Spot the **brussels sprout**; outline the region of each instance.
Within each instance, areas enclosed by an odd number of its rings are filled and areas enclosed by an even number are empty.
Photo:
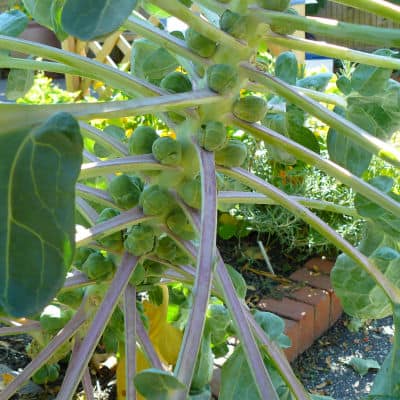
[[[219,22],[221,30],[229,34],[238,39],[242,39],[246,37],[247,31],[246,20],[248,19],[244,16],[230,10],[226,10],[222,15]]]
[[[270,27],[273,32],[284,35],[290,35],[294,33],[295,29],[289,24],[271,24]],[[299,15],[297,11],[293,8],[290,8],[285,11],[285,13],[293,15]]]
[[[209,151],[214,151],[223,148],[227,141],[226,135],[226,131],[225,127],[221,122],[217,121],[210,121],[205,123],[199,131],[198,136],[199,145],[205,149]]]
[[[60,368],[58,364],[50,364],[52,365],[45,364],[38,370],[35,373],[32,377],[33,382],[37,384],[42,384],[44,385],[50,382],[53,382],[57,380],[59,376],[59,372]]]
[[[97,239],[100,244],[109,249],[116,251],[122,250],[122,235],[121,230],[110,235]],[[98,218],[97,217],[96,223],[104,222],[110,219],[119,215],[120,213],[119,211],[111,208],[104,208],[101,212]]]
[[[224,94],[228,92],[234,88],[238,84],[239,80],[239,76],[236,68],[228,64],[214,64],[207,69],[207,83],[209,88],[217,93]]]
[[[185,34],[185,39],[188,47],[193,51],[199,55],[203,57],[211,57],[215,53],[217,48],[217,44],[213,41],[192,29],[193,28],[188,28]]]
[[[110,257],[106,257],[100,252],[96,252],[91,254],[85,262],[82,267],[82,271],[87,275],[89,279],[98,280],[103,280],[107,279],[111,277],[115,270],[115,265]]]
[[[130,154],[138,155],[141,154],[150,154],[151,152],[153,142],[159,137],[156,132],[152,127],[148,126],[138,126],[133,132],[129,139],[128,144]]]
[[[264,99],[257,96],[252,95],[243,97],[235,101],[232,107],[232,111],[234,115],[238,118],[248,122],[253,123],[259,121],[263,119],[266,113],[267,109],[267,105]]]
[[[195,239],[196,234],[190,222],[185,214],[181,208],[176,208],[166,217],[166,224],[171,231],[177,235],[187,240]]]
[[[222,149],[215,152],[215,162],[220,165],[227,167],[237,167],[241,166],[244,162],[247,156],[247,147],[242,141],[232,139],[228,141],[228,144]]]
[[[129,280],[129,282],[132,286],[136,286],[140,284],[144,281],[145,277],[145,270],[143,264],[139,263],[138,263],[133,272]]]
[[[216,331],[220,330],[225,332],[225,331],[231,320],[231,318],[227,309],[224,305],[220,304],[209,304],[206,315],[207,317],[207,325],[211,330]]]
[[[211,348],[211,334],[205,334],[202,338],[200,349],[196,362],[195,367],[193,378],[191,384],[191,390],[196,391],[202,391],[204,388],[211,380],[213,372],[213,363],[214,359],[213,354]]]
[[[178,265],[184,265],[191,264],[191,260],[189,256],[179,247],[177,246],[176,250],[176,254],[173,260],[171,260],[172,263]]]
[[[181,40],[185,40],[185,37],[182,31],[175,30],[177,31],[171,31],[170,34],[171,35]]]
[[[144,80],[145,76],[143,68],[144,62],[147,58],[147,57],[160,47],[157,44],[145,38],[138,38],[133,41],[131,55],[130,59],[131,63],[131,73],[135,76]]]
[[[176,188],[181,182],[184,179],[185,175],[184,171],[176,169],[177,170],[166,170],[160,171],[160,174],[158,174],[157,179],[154,179],[154,183],[156,183],[163,187],[168,188]]]
[[[125,134],[125,132],[123,128],[114,125],[110,125],[105,128],[104,128],[103,132],[108,134],[110,136],[122,142],[126,139]],[[95,155],[98,157],[102,158],[107,157],[111,155],[110,151],[109,151],[101,145],[99,143],[95,142],[93,149]]]
[[[177,71],[174,71],[166,75],[161,81],[160,87],[164,89],[170,93],[181,93],[185,92],[192,91],[192,84],[190,80],[187,75]]]
[[[140,197],[140,204],[142,207],[145,215],[160,216],[167,214],[175,205],[175,200],[172,195],[167,189],[162,187],[159,185],[150,185],[144,189]]]
[[[161,263],[155,261],[149,260],[144,261],[144,265],[146,273],[146,278],[151,277],[160,277],[167,268],[167,266],[166,266]]]
[[[95,250],[94,249],[83,246],[76,249],[74,258],[72,266],[80,270],[81,270],[83,264],[89,256],[91,254],[95,252]]]
[[[143,68],[144,74],[146,79],[153,81],[161,80],[165,76],[169,73],[175,70],[179,65],[174,57],[164,48],[159,48],[153,52],[144,60],[143,64]]]
[[[170,137],[164,136],[166,137],[161,137],[154,141],[152,147],[152,151],[153,155],[161,164],[170,165],[176,165],[181,162],[182,152],[182,147],[180,143]]]
[[[184,202],[191,207],[198,209],[202,208],[201,207],[201,183],[199,178],[192,180],[187,180],[182,183],[178,188],[178,192]]]
[[[136,206],[138,204],[140,195],[143,188],[143,185],[139,178],[135,176],[129,176],[125,174],[117,176],[109,183],[108,190],[109,193],[115,202],[118,206],[124,209],[129,209]]]
[[[83,298],[84,292],[84,288],[80,287],[76,287],[78,288],[72,288],[68,290],[64,290],[57,294],[57,300],[61,303],[69,306],[73,308],[76,308],[80,305]]]
[[[73,316],[75,311],[68,309],[64,309],[59,306],[53,305],[48,305],[43,311],[40,315],[39,320],[41,326],[44,331],[51,333],[55,333],[62,329]]]
[[[257,0],[258,5],[263,8],[268,10],[277,11],[284,11],[289,7],[291,0]]]
[[[168,236],[162,236],[161,238],[157,239],[155,250],[156,255],[160,258],[166,260],[171,261],[175,258],[176,254],[177,245],[176,245],[175,241]]]
[[[154,247],[155,237],[155,233],[152,227],[148,225],[139,224],[133,226],[128,230],[127,235],[125,239],[124,244],[125,249],[134,255],[139,256],[143,255],[152,251]]]

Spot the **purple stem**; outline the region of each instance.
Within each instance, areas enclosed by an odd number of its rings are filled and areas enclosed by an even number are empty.
[[[0,328],[0,337],[3,336],[12,335],[16,335],[29,332],[42,330],[41,326],[39,322],[33,322],[35,323],[24,324],[19,326],[15,326],[7,327]]]
[[[281,376],[286,382],[298,400],[310,400],[309,394],[305,390],[303,386],[294,374],[292,369],[286,357],[280,348],[270,340],[264,331],[254,319],[253,315],[242,305],[244,311],[247,319],[254,333],[258,339],[265,348],[266,351],[270,357],[272,362],[276,367]]]
[[[59,348],[63,344],[74,335],[86,319],[84,308],[84,305],[81,306],[75,315],[55,337],[50,342],[24,369],[0,394],[0,400],[8,400],[19,388],[23,386],[36,371],[50,359]]]
[[[158,369],[163,370],[164,368],[155,350],[147,332],[140,317],[139,313],[136,313],[136,333],[139,340],[143,347],[144,352],[146,356],[152,367]]]
[[[176,378],[185,385],[185,389],[177,393],[176,400],[186,400],[193,375],[203,333],[205,321],[205,316],[211,291],[212,277],[212,272],[214,264],[216,242],[217,208],[216,178],[215,171],[214,154],[203,150],[196,146],[198,151],[201,165],[202,201],[202,205],[201,212],[202,216],[200,230],[200,243],[197,261],[196,275],[193,290],[193,306],[188,319],[175,371]]]
[[[239,338],[241,343],[258,391],[262,399],[279,400],[279,398],[265,365],[260,351],[248,323],[242,304],[238,298],[224,263],[220,255],[218,253],[218,263],[217,270],[218,280],[223,289],[227,305],[238,331]]]
[[[70,400],[75,392],[79,382],[81,379],[85,368],[88,364],[98,342],[106,326],[108,321],[118,302],[120,296],[128,283],[129,278],[137,264],[138,258],[128,253],[124,253],[121,263],[101,304],[86,335],[83,339],[81,344],[79,353],[72,356],[69,363],[64,380],[57,398],[59,400]]]
[[[89,367],[86,367],[82,377],[82,384],[84,391],[86,400],[95,400],[94,392],[94,388],[92,383],[91,378]]]
[[[136,392],[133,380],[136,373],[136,315],[137,311],[136,308],[136,288],[128,284],[125,290],[124,297],[124,310],[125,332],[125,362],[126,380],[125,378],[126,386],[126,397],[130,400],[136,400]]]
[[[63,289],[73,288],[76,287],[83,286],[87,286],[88,284],[95,283],[94,281],[90,281],[87,276],[83,272],[79,271],[74,271],[73,275],[68,277],[67,278],[64,284]]]

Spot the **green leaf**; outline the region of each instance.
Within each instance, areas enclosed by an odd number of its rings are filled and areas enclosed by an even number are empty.
[[[343,75],[337,79],[336,84],[337,88],[345,95],[346,95],[350,94],[352,90],[351,86],[351,82],[350,79]]]
[[[0,212],[0,305],[12,316],[26,316],[35,314],[51,301],[63,284],[66,272],[72,261],[75,243],[74,205],[75,185],[80,170],[83,143],[78,124],[73,117],[65,113],[57,113],[36,129],[5,132],[4,126],[0,135],[0,197],[2,206]]]
[[[257,311],[253,314],[256,321],[265,332],[272,341],[277,341],[281,348],[287,348],[291,346],[291,340],[284,333],[285,325],[283,319],[276,315],[272,313],[268,312]]]
[[[356,357],[353,357],[348,363],[354,370],[362,376],[366,375],[368,373],[369,369],[380,369],[380,365],[379,364],[376,360],[370,359],[364,359]]]
[[[12,36],[15,37],[20,35],[25,29],[28,23],[28,18],[25,14],[18,10],[10,10],[12,11],[5,12],[0,14],[0,35]]]
[[[391,76],[392,71],[388,69],[371,66],[363,64],[359,64],[356,68],[352,76],[351,81],[351,85],[353,90],[358,91],[361,95],[366,96],[371,96],[379,93],[383,91],[387,85],[389,80]],[[385,56],[392,56],[394,53],[390,50],[386,49],[382,49],[374,52],[374,54]]]
[[[296,85],[303,88],[311,89],[319,91],[324,91],[326,88],[333,75],[334,74],[328,73],[320,73],[318,74],[312,75],[301,79],[297,81]]]
[[[82,40],[88,41],[108,34],[118,29],[131,13],[137,4],[137,0],[87,0],[83,4],[81,0],[66,0],[62,13],[61,20],[64,30],[68,33]]]
[[[293,140],[307,148],[319,154],[320,152],[320,147],[317,139],[311,130],[305,127],[296,125],[291,125],[289,131],[289,137]]]
[[[287,83],[292,85],[296,84],[297,73],[298,71],[298,66],[297,59],[294,53],[290,51],[281,53],[277,58],[275,65],[275,76]]]
[[[61,41],[65,40],[67,38],[68,34],[63,30],[61,20],[62,12],[65,1],[66,0],[53,0],[50,12],[51,22],[51,27],[52,29],[55,33],[58,39]]]
[[[25,6],[29,13],[35,21],[39,24],[47,27],[51,29],[52,25],[51,15],[50,11],[52,7],[53,0],[22,0]]]
[[[136,388],[145,398],[153,400],[167,400],[178,391],[184,389],[185,387],[177,378],[168,372],[152,368],[139,372],[134,379],[134,383]]]
[[[327,135],[327,147],[330,159],[348,170],[355,175],[360,176],[368,167],[373,155],[334,129],[330,128]],[[344,116],[345,110],[339,107],[335,107],[334,111],[339,115]]]
[[[34,70],[11,69],[8,75],[6,90],[6,98],[9,100],[16,100],[19,98],[24,96],[30,89],[34,83]]]
[[[229,264],[225,264],[228,273],[232,281],[234,287],[239,298],[244,299],[246,295],[247,290],[247,286],[245,281],[241,274],[231,266]]]

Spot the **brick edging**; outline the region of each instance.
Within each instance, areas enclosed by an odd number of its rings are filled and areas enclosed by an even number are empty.
[[[275,298],[265,297],[260,300],[257,306],[260,310],[272,312],[280,316],[284,319],[286,325],[285,332],[290,338],[292,342],[292,346],[284,351],[290,362],[312,345],[314,341],[329,329],[339,318],[343,312],[339,299],[332,290],[329,274],[335,263],[321,258],[312,258],[305,263],[304,267],[293,273],[289,278],[293,281],[302,283],[306,285],[288,292],[281,300]]]

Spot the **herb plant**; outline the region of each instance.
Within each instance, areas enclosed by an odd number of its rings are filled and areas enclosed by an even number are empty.
[[[361,318],[379,318],[393,313],[396,330],[392,351],[377,376],[370,398],[399,398],[400,295],[399,285],[399,196],[390,177],[375,176],[363,179],[374,156],[396,167],[400,166],[400,152],[389,142],[398,127],[400,84],[390,79],[392,70],[400,68],[400,62],[389,48],[400,44],[399,30],[360,26],[346,23],[330,24],[297,15],[288,9],[289,1],[142,0],[82,2],[78,0],[25,0],[24,4],[33,18],[54,30],[61,39],[70,34],[82,40],[98,39],[122,27],[140,35],[132,47],[132,73],[126,73],[75,54],[15,38],[24,28],[27,19],[19,10],[0,15],[0,66],[16,69],[19,79],[11,80],[13,99],[26,92],[26,83],[34,69],[84,76],[122,91],[128,100],[44,105],[0,103],[0,197],[0,309],[2,321],[11,326],[0,329],[1,334],[28,332],[34,338],[28,349],[33,361],[1,392],[1,399],[9,399],[33,374],[38,382],[49,382],[58,376],[57,362],[69,356],[68,365],[57,399],[71,399],[81,381],[88,398],[93,398],[88,363],[99,341],[108,350],[120,353],[117,377],[120,397],[159,399],[209,399],[213,357],[227,354],[227,338],[238,337],[240,344],[223,367],[220,399],[319,399],[306,391],[294,375],[280,348],[289,346],[282,319],[268,313],[251,313],[244,302],[246,286],[239,273],[223,262],[216,246],[217,208],[227,204],[268,202],[280,205],[301,219],[343,251],[332,274],[334,285],[348,312]],[[240,166],[251,156],[244,143],[231,135],[232,130],[243,130],[266,145],[279,162],[294,164],[297,160],[318,168],[356,191],[355,211],[368,222],[367,233],[359,248],[354,248],[309,209],[346,210],[326,201],[291,196]],[[345,97],[322,93],[327,77],[298,79],[298,65],[292,53],[283,53],[276,63],[275,76],[262,70],[257,57],[270,43],[359,63],[350,77],[341,78],[339,86]],[[110,120],[153,113],[174,133],[164,140],[150,125],[137,126],[128,139],[111,128],[99,130],[86,122],[96,119]],[[289,36],[296,29],[364,42],[386,48],[371,54]],[[400,8],[381,0],[336,0],[400,22]],[[327,145],[330,159],[323,158],[313,132],[302,125],[306,112],[330,126]],[[189,25],[185,33],[168,33],[145,20],[147,12],[174,16]],[[9,51],[23,52],[42,59],[13,59]],[[234,180],[252,191],[234,191],[227,183]],[[318,102],[336,105],[334,112]],[[88,147],[88,140],[94,141],[100,148]],[[96,186],[98,176],[104,179]]]

